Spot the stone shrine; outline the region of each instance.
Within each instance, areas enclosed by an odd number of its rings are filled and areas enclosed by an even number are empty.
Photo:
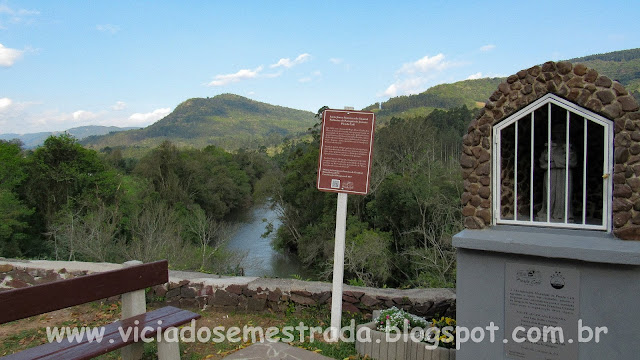
[[[498,328],[493,342],[488,338],[462,343],[457,359],[538,359],[542,360],[637,359],[640,352],[640,309],[640,242],[631,240],[640,240],[640,115],[638,103],[621,84],[583,65],[566,62],[548,62],[519,72],[508,77],[490,97],[480,115],[472,121],[464,138],[461,161],[464,183],[462,201],[465,230],[454,236],[453,244],[457,247],[457,325],[472,329],[478,327],[485,328],[493,322]],[[563,337],[553,342],[541,336],[547,331]]]

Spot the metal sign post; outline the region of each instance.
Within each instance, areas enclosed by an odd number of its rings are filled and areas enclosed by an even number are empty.
[[[345,193],[338,193],[336,217],[335,242],[334,249],[333,277],[331,311],[331,337],[333,341],[338,341],[339,331],[341,327],[342,301],[344,268],[345,236],[346,232],[347,201],[348,195]]]
[[[347,110],[325,110],[323,115],[322,133],[317,186],[318,190],[338,193],[336,219],[331,312],[331,337],[334,342],[338,340],[341,326],[345,241],[348,193],[367,195],[369,186],[375,119],[375,115],[370,112]]]

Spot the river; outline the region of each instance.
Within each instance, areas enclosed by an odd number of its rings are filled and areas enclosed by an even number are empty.
[[[268,203],[254,206],[240,219],[236,229],[232,234],[228,244],[229,250],[236,250],[247,254],[243,261],[243,265],[245,272],[245,276],[253,276],[287,278],[297,275],[307,279],[308,275],[306,270],[299,260],[294,255],[283,254],[273,249],[271,243],[275,235],[275,232],[281,224],[275,211],[271,209]],[[261,236],[265,233],[268,222],[272,224],[274,231],[266,238]]]

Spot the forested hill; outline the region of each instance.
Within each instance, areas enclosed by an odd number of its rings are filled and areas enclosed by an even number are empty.
[[[441,84],[430,88],[420,94],[394,97],[382,103],[382,109],[379,111],[379,104],[373,104],[362,110],[373,111],[377,113],[377,121],[383,123],[394,117],[404,118],[427,115],[436,108],[443,109],[455,108],[464,105],[471,109],[483,106],[485,102],[504,79],[502,78],[486,78],[482,79],[461,81],[450,84]]]
[[[230,150],[241,148],[255,148],[278,144],[286,137],[307,131],[315,122],[314,114],[311,112],[283,107],[255,101],[241,96],[230,94],[224,94],[209,98],[195,98],[189,99],[178,105],[173,112],[157,122],[143,129],[87,138],[82,144],[95,148],[126,146],[154,147],[167,139],[178,145],[200,148],[210,145],[215,145]]]
[[[464,105],[471,109],[483,105],[504,78],[484,78],[473,80],[467,80],[454,83],[437,85],[419,94],[394,97],[383,103],[380,111],[378,103],[369,106],[362,110],[378,112],[378,121],[383,123],[394,117],[404,118],[420,116],[425,116],[436,108],[447,109],[458,107]],[[586,56],[567,60],[573,63],[582,63],[608,77],[621,83],[640,101],[640,48]],[[526,68],[535,64],[524,64],[521,68]]]
[[[575,63],[582,63],[589,67],[610,78],[618,81],[622,84],[640,101],[640,48],[612,52],[571,59],[569,61]]]

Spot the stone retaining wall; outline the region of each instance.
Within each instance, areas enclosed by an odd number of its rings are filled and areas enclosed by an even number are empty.
[[[235,311],[258,312],[264,311],[283,312],[293,307],[298,308],[320,306],[331,306],[331,283],[303,281],[291,279],[279,279],[248,277],[228,277],[192,272],[170,271],[170,281],[166,284],[155,286],[147,291],[148,302],[163,302],[174,306],[205,309],[210,308],[226,311]],[[455,317],[455,292],[450,289],[383,289],[349,286],[345,286],[343,297],[343,311],[361,313],[367,316],[374,310],[387,308],[394,306],[423,317],[446,316]],[[92,263],[41,261],[0,261],[0,291],[12,288],[18,288],[82,276],[97,271],[92,268]],[[119,264],[100,264],[107,265],[98,271],[103,271],[119,267]]]

